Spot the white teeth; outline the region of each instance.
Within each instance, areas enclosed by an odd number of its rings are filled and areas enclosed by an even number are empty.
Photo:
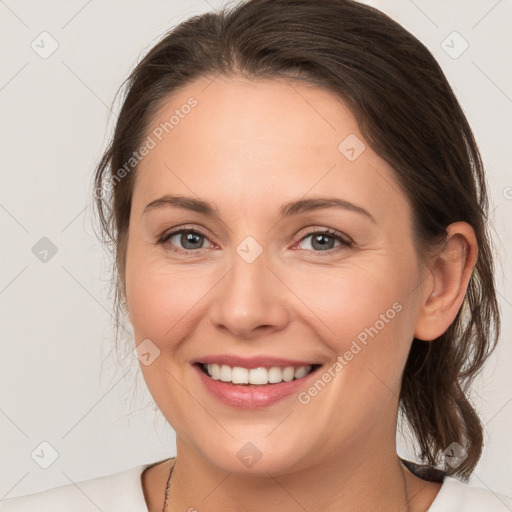
[[[265,385],[269,383],[279,383],[283,381],[287,382],[304,377],[310,373],[312,366],[310,365],[298,367],[274,367],[266,368],[262,367],[251,369],[240,367],[232,367],[228,365],[222,365],[214,364],[203,364],[203,368],[205,368],[210,377],[214,380],[219,380],[236,384],[242,384]]]
[[[282,381],[283,377],[281,368],[277,367],[271,367],[268,371],[268,382],[271,383],[278,383]]]
[[[287,367],[283,369],[282,373],[282,377],[285,382],[291,381],[294,379],[295,373],[295,369],[292,367]]]
[[[249,369],[249,383],[257,385],[264,385],[269,382],[268,375],[268,370],[265,368],[259,367],[261,368]]]
[[[230,366],[226,365],[222,365],[220,368],[220,380],[224,382],[231,382],[232,376],[232,371]]]
[[[249,382],[249,370],[245,368],[239,367],[233,367],[231,373],[231,382],[239,384],[248,384]]]
[[[294,375],[296,379],[302,378],[303,377],[307,375],[311,369],[311,366],[307,366],[303,367],[300,367],[296,369],[295,368],[295,373]]]
[[[209,364],[207,370],[212,379],[216,380],[220,380],[220,368],[218,364],[211,364],[210,366]],[[210,367],[211,365],[211,369]]]

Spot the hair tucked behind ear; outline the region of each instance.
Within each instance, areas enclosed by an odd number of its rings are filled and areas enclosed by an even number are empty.
[[[413,211],[416,249],[420,260],[445,237],[445,229],[451,222],[466,221],[474,228],[479,248],[478,258],[463,305],[452,325],[439,339],[429,342],[414,340],[403,376],[400,398],[401,408],[417,439],[421,458],[430,466],[443,463],[443,451],[455,441],[467,451],[467,458],[457,467],[445,466],[446,472],[467,479],[476,465],[482,450],[482,425],[467,397],[468,387],[493,349],[499,334],[499,314],[493,274],[493,257],[486,219],[488,203],[483,165],[471,129],[440,67],[427,49],[400,25],[374,8],[348,0],[251,0],[221,11],[191,18],[168,33],[141,61],[127,80],[126,93],[112,142],[96,170],[95,187],[103,191],[109,182],[113,185],[110,196],[95,195],[102,229],[115,254],[117,313],[123,297],[127,234],[136,166],[121,181],[112,180],[139,146],[157,109],[168,96],[198,77],[239,74],[251,78],[291,78],[319,85],[336,94],[349,106],[357,119],[362,133],[373,149],[393,167],[398,182],[409,199]]]

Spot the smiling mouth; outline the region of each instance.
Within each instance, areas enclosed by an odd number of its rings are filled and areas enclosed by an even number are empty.
[[[203,373],[213,380],[217,380],[222,382],[240,385],[257,386],[264,386],[270,384],[278,384],[282,382],[288,382],[301,379],[309,375],[320,367],[320,364],[307,365],[296,367],[292,366],[282,367],[275,366],[269,367],[247,368],[222,364],[207,363],[196,363]]]

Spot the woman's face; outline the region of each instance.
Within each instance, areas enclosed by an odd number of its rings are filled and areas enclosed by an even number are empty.
[[[161,108],[146,139],[147,153],[139,165],[133,196],[127,252],[126,279],[127,303],[137,345],[141,344],[141,368],[151,394],[178,436],[178,452],[187,450],[196,457],[229,471],[278,474],[334,458],[346,461],[393,450],[401,375],[415,330],[422,281],[413,244],[411,210],[388,165],[365,142],[353,115],[334,95],[314,86],[276,80],[262,81],[222,77],[197,80],[179,92]],[[213,378],[206,375],[202,363],[219,364],[220,375],[212,365]],[[315,371],[301,377],[310,366]]]

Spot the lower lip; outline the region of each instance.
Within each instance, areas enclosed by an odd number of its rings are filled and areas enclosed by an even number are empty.
[[[193,367],[210,393],[221,402],[229,406],[247,409],[255,409],[265,407],[275,403],[284,398],[297,393],[302,388],[306,385],[312,376],[316,374],[319,368],[315,369],[305,377],[291,381],[264,385],[253,385],[235,384],[213,379],[206,375],[196,363]]]

